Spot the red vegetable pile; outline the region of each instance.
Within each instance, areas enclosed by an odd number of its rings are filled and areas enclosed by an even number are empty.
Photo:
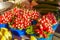
[[[49,34],[53,34],[54,32],[53,28],[52,30],[52,25],[56,24],[57,22],[55,16],[51,13],[50,12],[46,15],[42,16],[42,18],[38,19],[38,24],[37,22],[35,31],[38,35],[39,34],[40,37],[45,37],[45,38],[49,36]]]
[[[28,9],[20,9],[20,8],[14,8],[14,9],[7,11],[6,12],[5,11],[3,15],[0,15],[0,24],[6,24],[6,23],[11,23],[9,25],[11,25],[12,28],[16,28],[17,29],[18,28],[18,29],[27,29],[27,31],[26,31],[27,33],[30,32],[29,34],[31,33],[37,34],[38,36],[40,36],[40,37],[45,37],[45,38],[49,36],[49,34],[51,34],[54,33],[54,30],[52,29],[52,25],[56,24],[57,22],[56,19],[53,13],[50,12],[45,15],[43,15],[41,18],[39,12],[36,11],[33,11],[33,10],[28,10]],[[36,20],[36,23],[34,25],[31,24],[33,22],[33,23],[35,22],[34,20]],[[30,28],[31,25],[31,29],[26,28],[28,27]],[[32,32],[32,30],[34,31]],[[27,31],[29,31],[27,32]],[[32,21],[33,20],[33,21]],[[33,26],[34,26],[34,27]]]
[[[11,11],[8,11],[4,12],[4,15],[0,15],[0,24],[5,24],[12,21],[13,13],[12,15]]]

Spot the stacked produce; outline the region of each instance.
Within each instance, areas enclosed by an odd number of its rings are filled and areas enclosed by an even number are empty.
[[[31,26],[31,19],[35,19],[35,20],[39,18],[39,13],[35,11],[31,10],[33,11],[29,10],[31,11],[23,9],[14,8],[13,10],[14,16],[12,27],[17,28],[27,29],[25,28],[28,27],[30,24]]]
[[[57,22],[54,16],[54,15],[49,12],[47,15],[43,15],[42,18],[38,19],[38,23],[36,24],[36,28],[38,28],[34,31],[38,34],[39,34],[40,37],[44,37],[45,38],[49,36],[49,34],[53,34],[54,32],[53,28],[52,30],[52,25],[56,24]]]
[[[54,30],[52,28],[53,25],[57,23],[56,19],[53,13],[52,12],[48,12],[47,14],[42,16],[42,18],[39,13],[39,11],[38,13],[35,9],[35,11],[26,9],[18,8],[14,8],[14,9],[4,12],[4,14],[2,15],[0,15],[0,24],[7,24],[8,23],[10,27],[10,28],[19,29],[25,29],[26,30],[26,34],[29,35],[34,34],[38,37],[46,38],[50,36],[49,35],[54,33]]]
[[[0,24],[5,24],[9,22],[11,22],[13,16],[11,12],[12,11],[8,11],[3,14],[5,15],[0,15]]]

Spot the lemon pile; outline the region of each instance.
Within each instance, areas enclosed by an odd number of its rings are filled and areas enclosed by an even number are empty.
[[[12,40],[12,36],[10,31],[9,30],[5,28],[1,28],[0,31],[0,40]]]

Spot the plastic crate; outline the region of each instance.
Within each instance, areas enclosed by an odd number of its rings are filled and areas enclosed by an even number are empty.
[[[14,36],[19,36],[20,37],[25,36],[26,33],[24,29],[22,30],[11,28],[10,29],[11,31],[13,36],[16,35]]]
[[[25,36],[26,34],[25,30],[22,30],[11,28],[10,29],[12,33],[14,39],[14,35],[17,36],[22,37],[20,36]],[[48,38],[37,38],[37,40],[52,40],[52,37],[55,35],[51,34]],[[53,25],[52,29],[53,27],[53,31],[54,29],[55,31],[58,26],[58,24],[54,24],[56,25]],[[35,36],[35,34],[32,34],[32,36]]]
[[[52,40],[52,37],[55,35],[51,34],[48,38],[37,38],[37,40]],[[53,25],[52,29],[53,27],[53,30],[56,30],[58,26],[58,24],[54,24],[56,25]]]
[[[8,28],[8,24],[0,24],[0,28]]]
[[[58,23],[54,25],[53,24],[53,28],[52,26],[53,30],[56,30],[59,24]]]
[[[37,38],[37,40],[52,40],[53,34],[52,34],[47,38]]]

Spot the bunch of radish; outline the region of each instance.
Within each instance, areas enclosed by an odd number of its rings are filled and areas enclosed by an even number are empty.
[[[40,37],[44,37],[45,38],[49,36],[48,34],[53,34],[54,32],[53,28],[52,30],[52,25],[56,24],[57,22],[55,16],[51,13],[46,14],[48,15],[43,15],[42,18],[38,19],[38,24],[37,22],[35,31],[38,35],[39,34]]]
[[[13,12],[15,18],[13,22],[14,22],[12,25],[12,27],[16,28],[27,29],[25,28],[31,25],[31,20],[35,19],[33,20],[35,20],[39,18],[40,14],[36,11],[25,9],[15,8],[14,7]]]
[[[13,15],[11,11],[6,11],[6,13],[5,11],[3,15],[0,15],[0,24],[5,24],[12,21],[12,19]]]

